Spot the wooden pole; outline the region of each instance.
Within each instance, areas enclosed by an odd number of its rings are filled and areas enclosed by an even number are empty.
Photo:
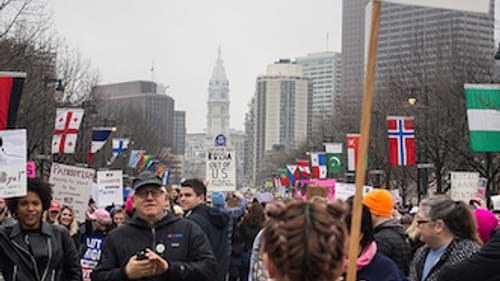
[[[368,149],[370,123],[375,72],[376,66],[376,59],[381,5],[381,1],[375,0],[372,5],[371,26],[367,65],[366,72],[360,126],[360,140],[356,171],[356,181],[355,179],[356,188],[353,205],[349,249],[349,264],[347,274],[347,281],[355,281],[357,272],[356,262],[359,254],[359,239],[360,235],[362,206],[361,207],[362,191],[365,182],[366,164],[366,160]]]

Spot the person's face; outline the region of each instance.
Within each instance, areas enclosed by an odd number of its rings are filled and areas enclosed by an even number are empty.
[[[137,213],[140,217],[144,218],[148,218],[161,217],[165,212],[164,208],[166,199],[166,193],[163,189],[158,186],[154,185],[147,185],[140,188],[134,192],[133,199],[133,203]]]
[[[172,198],[176,198],[178,195],[178,194],[177,190],[173,189],[172,192]]]
[[[437,235],[436,230],[436,222],[432,221],[425,213],[422,207],[417,213],[415,219],[417,222],[417,227],[419,231],[420,236],[420,240],[428,245],[432,245],[435,240]]]
[[[42,202],[40,198],[37,193],[29,191],[26,196],[19,199],[16,209],[18,220],[22,229],[27,230],[35,230],[40,228],[41,218],[43,210]]]
[[[49,211],[48,216],[49,222],[54,222],[56,219],[59,213],[59,211],[55,211],[55,210],[53,211]]]
[[[66,208],[61,212],[60,217],[60,224],[67,226],[68,226],[72,223],[73,219],[73,216],[70,210]]]
[[[113,217],[113,221],[116,225],[120,225],[124,223],[125,221],[125,214],[122,212],[117,212],[119,213],[115,213]]]
[[[190,211],[191,210],[199,205],[204,203],[203,195],[197,196],[192,187],[181,187],[180,194],[180,205],[184,212]]]

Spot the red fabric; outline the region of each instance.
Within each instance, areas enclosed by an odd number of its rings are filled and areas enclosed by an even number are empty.
[[[296,162],[300,175],[301,178],[309,178],[311,177],[311,173],[309,167],[309,161],[307,160],[297,160]]]
[[[64,148],[67,134],[78,134],[78,129],[70,129],[69,127],[72,117],[73,113],[72,111],[68,111],[65,120],[65,125],[64,129],[60,130],[55,130],[54,133],[56,135],[62,135],[61,138],[59,145],[59,153],[64,153]]]
[[[13,77],[0,77],[0,130],[6,130],[7,128],[8,117],[10,101],[13,83]]]
[[[410,166],[416,164],[415,129],[414,126],[414,118],[396,117],[388,117],[388,131],[390,158],[390,164],[394,166]]]

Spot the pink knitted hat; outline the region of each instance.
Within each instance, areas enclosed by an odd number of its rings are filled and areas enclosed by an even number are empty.
[[[489,240],[493,231],[494,230],[498,227],[499,223],[498,219],[494,213],[488,210],[484,209],[476,209],[472,212],[476,218],[479,235],[482,241],[485,243]]]

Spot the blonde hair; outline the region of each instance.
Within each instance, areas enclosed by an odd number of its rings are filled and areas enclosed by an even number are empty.
[[[62,225],[60,220],[61,218],[62,212],[67,209],[68,210],[69,210],[72,216],[72,220],[69,226],[69,232],[70,236],[72,236],[78,233],[78,226],[73,208],[67,205],[63,205],[54,223],[55,224]]]

